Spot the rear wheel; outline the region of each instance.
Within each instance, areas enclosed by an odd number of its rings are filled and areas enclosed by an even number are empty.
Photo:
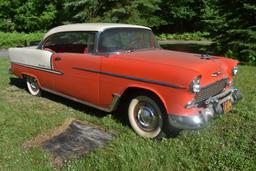
[[[41,91],[40,87],[36,78],[30,76],[26,76],[26,80],[27,88],[30,94],[34,96],[41,96]]]
[[[131,99],[128,109],[128,115],[131,126],[136,133],[141,136],[147,138],[160,138],[164,135],[163,132],[163,122],[164,124],[163,117],[163,113],[161,107],[154,98],[147,96],[142,96],[137,96]]]

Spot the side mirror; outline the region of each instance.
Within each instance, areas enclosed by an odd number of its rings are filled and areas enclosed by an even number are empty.
[[[40,41],[31,41],[29,45],[30,46],[38,46],[40,43]]]

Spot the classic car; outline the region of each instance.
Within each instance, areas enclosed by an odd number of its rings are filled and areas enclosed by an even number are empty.
[[[233,86],[233,78],[238,72],[238,61],[223,57],[163,50],[155,39],[152,30],[147,27],[124,24],[91,24],[75,24],[60,26],[52,29],[46,34],[37,48],[9,48],[9,55],[11,63],[10,72],[22,79],[25,79],[28,90],[33,96],[39,96],[43,90],[107,112],[111,112],[119,108],[126,109],[130,125],[137,134],[146,138],[157,138],[171,135],[178,130],[202,128],[207,125],[211,118],[219,114],[229,112],[234,104],[238,102],[242,96],[238,89]]]

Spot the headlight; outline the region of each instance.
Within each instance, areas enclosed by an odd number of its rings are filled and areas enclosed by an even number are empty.
[[[200,76],[196,78],[192,81],[190,88],[191,92],[196,93],[200,92],[200,84],[201,76]]]
[[[238,71],[238,66],[235,66],[232,70],[232,74],[233,76],[237,75]]]

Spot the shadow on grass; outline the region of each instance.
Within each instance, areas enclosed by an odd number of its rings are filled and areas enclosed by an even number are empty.
[[[26,84],[24,80],[22,79],[17,78],[13,77],[8,78],[10,79],[9,85],[13,85],[17,87],[18,88],[22,89],[26,89]]]
[[[46,98],[52,101],[63,104],[64,105],[72,108],[79,111],[83,112],[92,116],[95,116],[99,118],[102,118],[110,114],[110,113],[105,112],[94,108],[65,98],[48,92],[43,91],[45,92],[42,93],[42,97]],[[124,126],[129,126],[128,119],[126,112],[121,108],[120,108],[115,111],[111,113],[113,118],[114,119],[119,122]],[[9,84],[18,88],[27,90],[26,86],[26,82],[23,79],[12,77],[11,76]]]

